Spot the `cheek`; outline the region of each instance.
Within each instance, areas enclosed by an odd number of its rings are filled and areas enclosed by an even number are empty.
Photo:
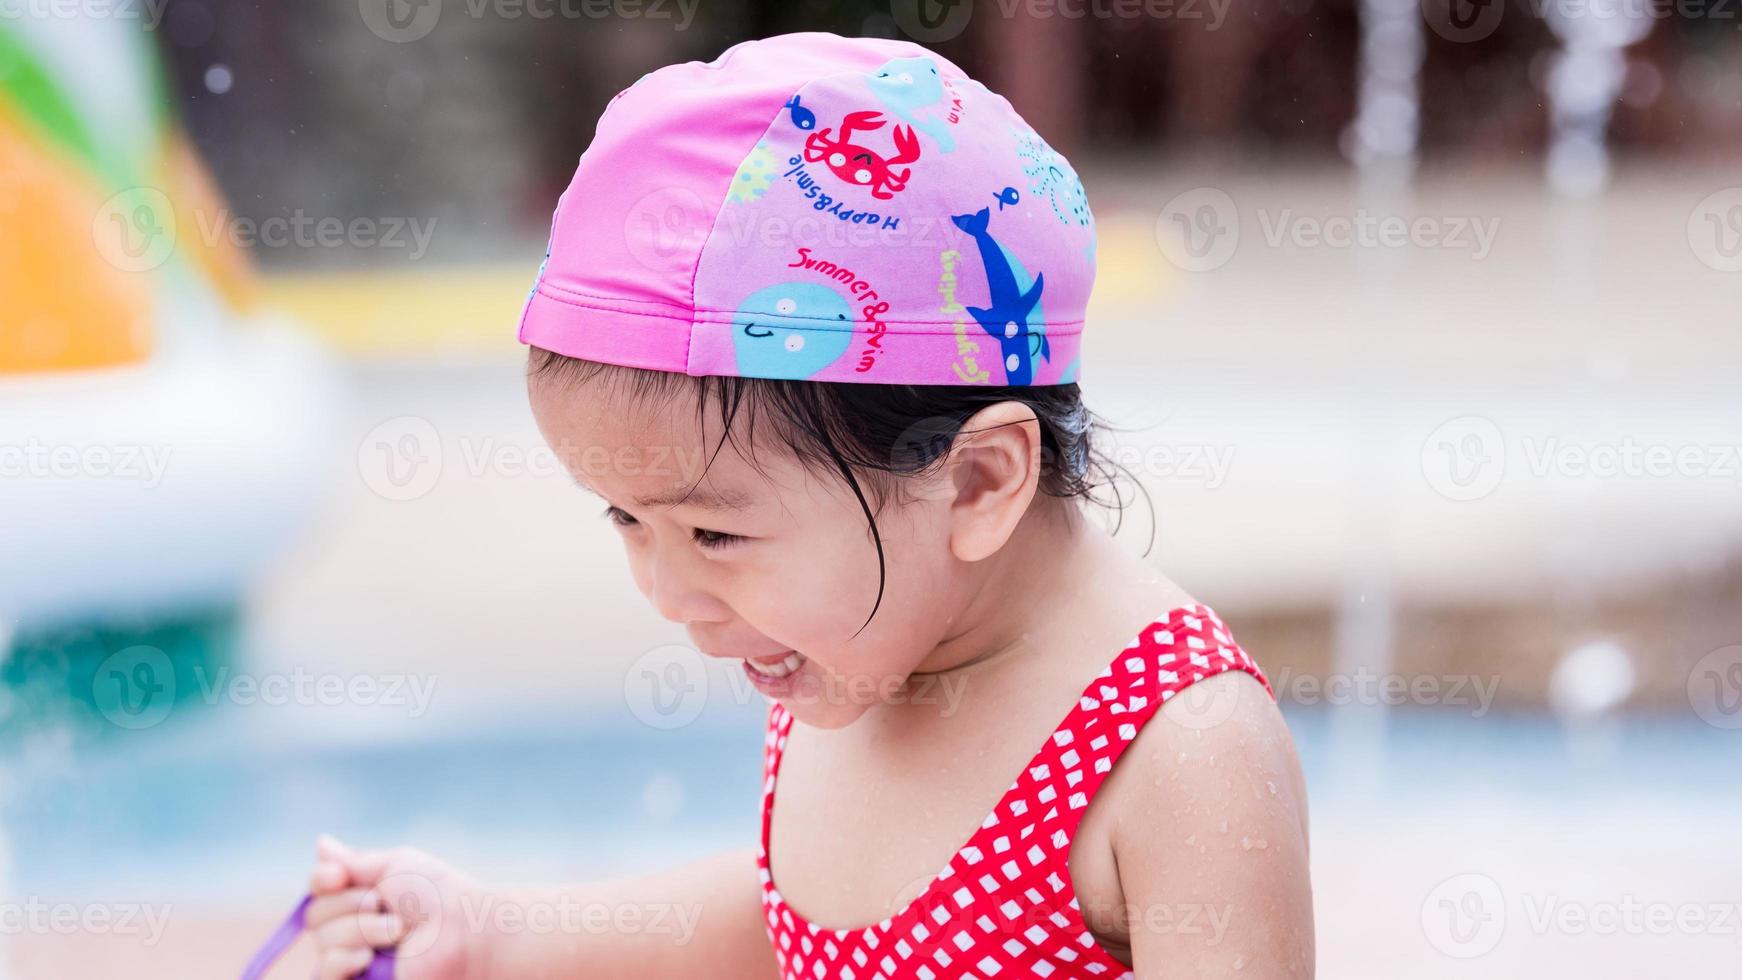
[[[830,651],[843,645],[869,614],[876,595],[877,558],[870,544],[845,535],[832,534],[798,538],[768,557],[755,574],[742,576],[735,582],[733,603],[749,621],[780,640],[826,662]]]
[[[921,526],[890,515],[878,519],[886,564],[881,605],[878,601],[878,553],[861,514],[855,514],[850,525],[810,537],[787,557],[769,586],[757,589],[770,631],[838,673],[901,673],[928,653],[949,601],[945,544]],[[876,616],[866,625],[875,605]]]

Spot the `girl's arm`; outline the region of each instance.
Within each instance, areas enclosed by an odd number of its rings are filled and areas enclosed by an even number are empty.
[[[533,913],[520,933],[505,932],[494,941],[486,976],[530,979],[586,976],[597,979],[714,976],[751,979],[776,977],[777,967],[765,928],[754,852],[748,849],[716,855],[658,874],[571,886],[506,888],[498,892],[505,907]],[[564,929],[538,928],[536,917],[564,921]]]
[[[1142,980],[1240,975],[1245,980],[1296,980],[1314,975],[1314,940],[1304,783],[1292,742],[1279,710],[1260,684],[1247,673],[1232,671],[1197,682],[1187,696],[1172,698],[1141,730],[1107,782],[1115,790],[1109,836],[1128,913],[1134,973]]]
[[[369,966],[373,948],[396,947],[395,975],[401,980],[467,980],[508,977],[536,980],[682,976],[776,977],[777,968],[764,926],[754,851],[743,850],[712,856],[662,873],[576,885],[489,887],[414,848],[355,852],[328,837],[319,841],[306,924],[316,943],[320,980],[349,980]]]

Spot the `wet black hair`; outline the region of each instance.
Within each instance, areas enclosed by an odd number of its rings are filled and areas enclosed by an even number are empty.
[[[532,346],[527,367],[528,380],[578,384],[606,375],[637,399],[669,400],[684,393],[694,396],[699,424],[711,405],[717,408],[723,436],[708,456],[708,466],[728,440],[753,465],[754,426],[767,423],[779,445],[812,470],[838,474],[858,499],[877,550],[880,576],[876,603],[866,625],[880,607],[886,581],[885,556],[873,510],[902,497],[901,478],[921,475],[941,461],[969,418],[985,407],[1011,400],[1028,406],[1038,419],[1041,436],[1039,490],[1047,496],[1108,506],[1122,522],[1125,501],[1116,478],[1119,465],[1094,447],[1095,432],[1113,428],[1086,407],[1076,383],[1045,386],[940,385],[891,385],[689,375],[619,366],[571,357]],[[732,424],[745,411],[744,442],[740,443]],[[1102,488],[1111,491],[1111,501],[1095,496]]]

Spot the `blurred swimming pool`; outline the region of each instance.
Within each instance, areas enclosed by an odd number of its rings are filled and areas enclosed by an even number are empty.
[[[16,893],[92,899],[121,893],[167,900],[211,900],[294,891],[303,880],[314,835],[327,830],[365,847],[412,843],[481,872],[534,878],[603,875],[660,865],[755,841],[762,713],[754,704],[710,712],[688,727],[663,732],[620,720],[626,712],[602,707],[564,719],[524,715],[497,728],[427,740],[308,743],[248,729],[235,711],[215,710],[176,726],[85,745],[42,746],[5,762],[3,829],[11,850],[10,886]],[[1344,821],[1433,819],[1456,810],[1632,821],[1658,806],[1683,818],[1723,821],[1742,811],[1742,739],[1689,718],[1634,715],[1574,740],[1549,716],[1413,712],[1347,724],[1347,716],[1318,708],[1288,711],[1311,789],[1314,827],[1334,831]],[[1351,743],[1359,759],[1341,758]]]

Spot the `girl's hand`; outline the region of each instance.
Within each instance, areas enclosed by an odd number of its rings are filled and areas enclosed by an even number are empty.
[[[409,848],[375,851],[354,850],[324,834],[316,845],[317,860],[310,881],[311,900],[304,924],[317,945],[317,980],[349,980],[367,970],[376,949],[396,947],[395,980],[463,980],[482,975],[481,965],[487,963],[486,934],[467,929],[467,908],[483,901],[482,888],[470,878],[425,853]]]

